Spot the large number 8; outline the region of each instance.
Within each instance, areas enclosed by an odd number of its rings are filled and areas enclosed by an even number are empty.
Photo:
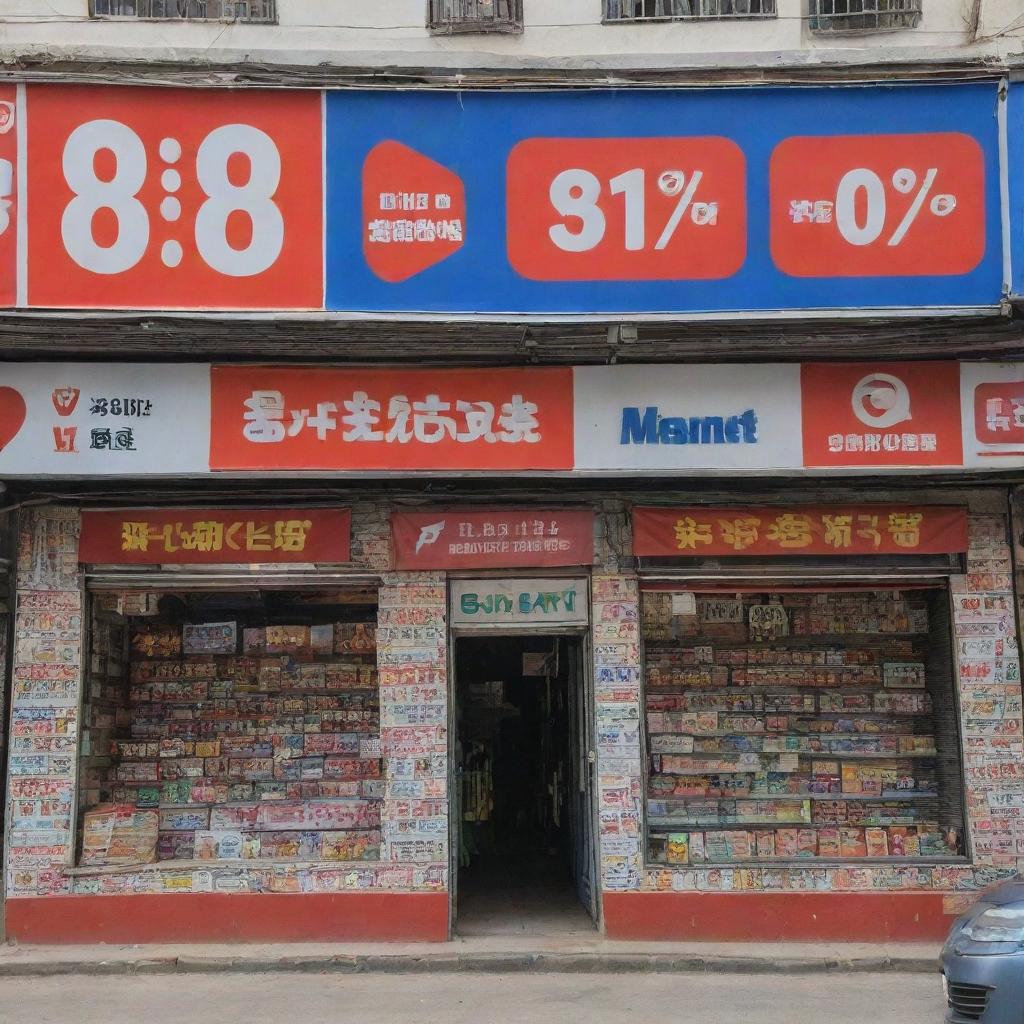
[[[65,179],[75,196],[64,210],[60,224],[65,250],[78,265],[94,273],[111,275],[121,273],[136,265],[145,253],[149,242],[149,218],[143,205],[136,197],[146,179],[147,163],[144,145],[136,133],[120,122],[102,119],[82,124],[71,133],[64,148],[62,166]],[[93,217],[101,209],[111,209],[117,220],[117,238],[111,246],[99,246],[93,235]],[[102,150],[112,151],[116,162],[115,174],[110,181],[99,180],[95,171],[95,157]]]
[[[211,268],[229,276],[244,277],[261,273],[273,265],[281,254],[284,238],[284,222],[281,212],[273,201],[281,177],[281,159],[276,145],[266,133],[250,125],[232,124],[217,128],[208,135],[199,147],[196,163],[198,182],[208,198],[198,212],[195,224],[195,237],[199,253]],[[250,245],[240,250],[232,248],[227,239],[227,223],[230,213],[242,211],[250,218],[252,231]],[[228,178],[228,161],[235,153],[247,155],[250,166],[250,177],[244,185],[236,186]]]

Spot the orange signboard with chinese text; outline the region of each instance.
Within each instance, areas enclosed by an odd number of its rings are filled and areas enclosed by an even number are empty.
[[[854,505],[850,506],[730,508],[687,507],[683,508],[637,508],[633,510],[634,554],[640,556],[754,556],[938,554],[962,552],[967,550],[967,509],[935,506]]]
[[[571,368],[427,369],[393,369],[214,366],[211,373],[211,470],[315,470],[570,470],[573,466],[573,372]]]
[[[207,564],[347,562],[350,558],[351,513],[345,509],[193,509],[83,511],[79,556],[81,563],[128,564]]]

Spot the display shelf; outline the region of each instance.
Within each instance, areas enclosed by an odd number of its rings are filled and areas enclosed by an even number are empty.
[[[233,696],[221,698],[207,698],[208,700],[217,699],[235,699],[243,697],[276,696],[338,696],[347,693],[379,693],[379,686],[362,686],[358,687],[346,687],[339,689],[289,689],[281,688],[273,690],[246,690],[236,691]]]
[[[804,819],[779,820],[768,822],[741,821],[726,819],[717,819],[705,822],[695,821],[672,821],[662,818],[651,818],[648,822],[649,829],[656,833],[670,833],[688,831],[718,832],[797,828],[807,830],[815,830],[822,827],[833,827],[816,825]]]
[[[834,719],[838,721],[872,721],[878,719],[903,723],[911,723],[916,719],[934,721],[934,712],[899,712],[843,710],[839,711],[819,711],[813,708],[735,708],[702,706],[688,709],[647,707],[644,715],[718,715],[722,717],[765,717],[807,719]],[[751,735],[774,732],[782,734],[795,731],[789,727],[778,730],[718,730]],[[832,730],[832,734],[845,735],[864,735],[881,734],[867,729]],[[692,730],[697,726],[683,726]],[[667,731],[659,729],[658,734]]]
[[[709,750],[688,750],[674,751],[653,749],[649,751],[652,756],[661,756],[724,757],[728,755],[749,754],[766,757],[794,754],[800,757],[832,760],[848,758],[853,759],[864,757],[890,759],[919,756],[938,757],[938,750],[924,751],[917,750],[905,752],[894,750],[862,751],[839,751],[830,749],[810,750],[794,749],[772,750],[751,750],[731,749]]]
[[[375,652],[358,653],[352,652],[344,655],[308,652],[301,657],[295,651],[270,653],[264,652],[250,652],[216,653],[208,652],[191,654],[183,652],[174,656],[148,657],[136,656],[131,659],[126,667],[130,673],[131,667],[154,664],[184,664],[193,663],[205,665],[215,664],[217,662],[203,659],[219,659],[230,660],[249,659],[253,660],[290,657],[300,664],[353,664],[365,667],[366,662],[351,660],[357,658],[375,658]]]
[[[694,686],[684,690],[670,690],[647,686],[645,690],[645,698],[662,696],[683,697],[699,694],[704,694],[716,696],[749,694],[753,695],[776,694],[780,691],[788,691],[795,694],[818,693],[826,693],[834,695],[850,694],[854,695],[877,694],[922,693],[927,691],[917,688],[886,688],[882,686],[863,686],[801,685],[790,683],[752,685],[738,684],[728,687],[716,687]]]
[[[833,645],[839,647],[876,647],[880,644],[893,640],[910,639],[925,639],[930,635],[928,631],[892,632],[870,631],[851,633],[837,633],[799,634],[759,641],[740,642],[733,640],[719,641],[715,636],[682,636],[674,640],[644,639],[645,648],[675,651],[697,647],[712,647],[717,651],[760,650],[780,647]]]
[[[313,802],[319,804],[329,804],[333,806],[375,804],[381,803],[383,798],[370,798],[357,796],[347,797],[318,797],[301,800],[276,799],[272,800],[238,800],[223,802],[208,802],[200,804],[163,804],[155,805],[150,809],[188,810],[202,810],[215,807],[224,808],[278,807],[282,805],[290,805]],[[272,831],[265,827],[263,831]],[[291,829],[276,829],[286,831]]]
[[[765,865],[810,868],[826,868],[834,866],[912,866],[924,868],[936,865],[970,865],[970,858],[960,855],[923,855],[910,857],[841,857],[837,856],[819,857],[814,856],[800,857],[760,857],[743,860],[732,859],[728,860],[705,861],[698,863],[682,863],[651,860],[646,866],[652,869],[673,869],[677,870],[731,868],[757,868]]]
[[[380,829],[380,823],[361,825],[344,825],[314,826],[306,824],[293,825],[286,828],[270,828],[260,825],[250,826],[235,824],[222,831],[235,831],[243,833],[275,834],[291,832],[361,832],[376,831]],[[196,831],[209,831],[206,829],[161,829],[161,833],[165,835],[187,835]],[[260,858],[252,858],[258,862]],[[147,808],[152,811],[157,808]]]
[[[149,706],[162,705],[194,707],[210,703],[217,700],[235,700],[244,697],[283,696],[294,696],[298,697],[313,696],[338,696],[348,693],[379,693],[379,687],[362,687],[358,688],[347,688],[340,690],[317,690],[301,691],[297,690],[275,691],[248,691],[230,696],[223,696],[200,698],[189,700],[156,700],[138,701],[132,706],[136,709],[144,709]]]
[[[236,870],[240,868],[261,869],[277,866],[286,866],[298,869],[363,870],[379,861],[379,856],[359,860],[337,860],[260,857],[256,858],[229,858],[217,859],[173,858],[137,864],[123,865],[72,867],[62,868],[62,873],[74,877],[81,877],[158,872],[175,873],[187,871],[229,868]]]
[[[864,795],[839,793],[833,794],[787,794],[752,792],[748,794],[724,796],[670,796],[648,795],[650,801],[664,802],[702,800],[771,800],[785,803],[804,801],[829,802],[882,802],[923,801],[939,799],[938,792],[924,793],[902,793],[898,796],[890,795]]]
[[[251,755],[227,753],[228,754],[208,755],[182,754],[162,757],[158,756],[150,758],[124,757],[113,755],[88,755],[115,761],[119,764],[130,764],[160,762],[189,759],[210,760],[225,758],[232,760],[273,759],[273,755]],[[361,757],[356,753],[330,753],[326,754],[310,754],[288,759],[280,763],[288,763],[288,761],[298,761],[304,758],[322,757],[326,756],[354,760],[380,760],[379,756],[375,757]],[[174,779],[166,779],[160,781],[179,781]],[[195,776],[195,778],[204,778],[207,776]]]
[[[934,760],[941,756],[937,753],[877,754],[836,754],[823,751],[824,759],[841,761],[856,760],[885,761],[913,759]],[[681,771],[660,770],[654,774],[670,776],[683,776],[717,774],[755,774],[759,771],[772,772],[779,774],[797,774],[793,772],[782,772],[775,768],[763,766],[759,768],[734,768],[725,769],[710,767],[694,768]],[[782,752],[786,754],[794,754],[800,758],[808,759],[823,758],[821,753]],[[655,754],[651,756],[689,756],[705,758],[715,757],[713,754],[673,754],[665,755]],[[756,756],[777,756],[777,751],[769,754],[759,754]]]
[[[863,672],[873,670],[880,670],[885,663],[905,663],[914,659],[891,657],[884,661],[854,664],[811,663],[759,661],[737,663],[711,662],[698,662],[674,665],[681,669],[698,669],[714,667],[745,670],[753,668],[757,669],[804,670],[838,672],[848,671],[853,672]],[[723,648],[715,647],[715,652],[721,652]],[[674,652],[678,653],[677,647]]]
[[[313,779],[232,779],[226,784],[275,784],[298,783],[383,781],[383,776],[336,776],[332,775]],[[128,788],[161,787],[166,784],[193,781],[196,777],[175,779],[162,779],[146,781],[108,780],[105,784],[107,789]],[[298,797],[293,800],[286,797],[273,800],[251,801],[256,802],[274,804],[279,803],[300,802]],[[347,799],[348,798],[318,797],[312,798],[302,798],[302,800],[313,799],[318,800]],[[364,760],[368,761],[379,760],[378,758],[354,758],[350,760]],[[45,778],[42,776],[33,776],[33,778]]]
[[[772,731],[718,730],[702,732],[680,731],[648,730],[648,736],[679,736],[695,739],[717,739],[735,737],[758,739],[775,739],[792,737],[799,738],[858,738],[883,736],[888,737],[905,738],[921,736],[914,733],[880,732],[798,732],[788,731],[784,732]]]

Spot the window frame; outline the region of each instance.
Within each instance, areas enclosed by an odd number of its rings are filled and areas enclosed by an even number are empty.
[[[624,25],[663,24],[675,22],[740,21],[756,21],[776,19],[778,15],[777,0],[658,0],[658,2],[670,5],[702,6],[711,4],[744,3],[750,8],[757,4],[766,10],[724,13],[687,13],[637,14],[612,13],[613,8],[620,9],[629,3],[651,5],[656,0],[602,0],[602,25]]]
[[[278,21],[277,0],[242,0],[248,9],[257,6],[262,7],[265,17],[239,16],[236,11],[240,0],[186,0],[188,7],[194,4],[219,5],[222,12],[220,16],[202,16],[189,14],[163,15],[152,13],[153,0],[89,0],[89,16],[91,20],[164,23],[175,22],[201,24],[277,25]],[[233,17],[222,13],[227,5],[235,9]],[[135,14],[112,9],[129,7],[135,8]],[[147,7],[150,13],[137,13],[140,7]],[[181,0],[167,0],[168,6]],[[103,6],[108,10],[97,10]]]
[[[514,35],[522,34],[524,30],[523,0],[426,0],[426,29],[433,36],[444,36],[482,34],[491,35],[495,34]],[[479,17],[483,5],[491,6],[494,14],[489,18]],[[456,5],[474,8],[476,16],[465,11],[460,15],[455,13]],[[503,6],[507,8],[507,14],[499,13]]]
[[[808,29],[814,36],[854,36],[909,31],[918,28],[923,17],[923,0],[808,0]],[[834,7],[845,6],[849,8],[844,12],[822,13],[822,7]],[[873,19],[877,22],[873,25],[857,23],[861,19]],[[878,24],[884,18],[900,22],[892,24]],[[850,10],[855,6],[859,6],[861,10]]]

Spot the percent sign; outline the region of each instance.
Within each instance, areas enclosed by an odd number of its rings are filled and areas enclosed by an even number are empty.
[[[836,222],[840,233],[847,242],[857,247],[873,244],[883,233],[887,214],[887,200],[886,187],[878,174],[868,168],[856,168],[844,174],[838,185],[835,207]],[[887,246],[895,247],[901,244],[927,202],[930,213],[937,217],[946,217],[956,209],[957,197],[951,194],[930,194],[938,174],[937,168],[928,168],[919,186],[916,172],[904,166],[893,173],[890,180],[893,188],[902,195],[909,195],[917,189],[910,205],[896,229],[887,240]],[[857,212],[858,195],[862,190],[864,194],[864,223],[858,223]]]
[[[574,168],[562,172],[553,179],[549,192],[550,203],[562,217],[574,217],[580,221],[579,229],[574,231],[564,224],[552,225],[549,229],[550,240],[562,251],[577,253],[592,251],[604,240],[607,230],[607,218],[599,204],[603,188],[601,180],[590,171]],[[657,251],[664,250],[671,242],[684,216],[689,210],[691,222],[697,226],[715,225],[718,217],[718,202],[695,202],[695,197],[705,173],[697,168],[687,176],[682,170],[668,169],[658,174],[657,187],[662,196],[679,197],[653,248]],[[644,168],[633,168],[608,180],[610,195],[623,195],[625,220],[624,243],[626,251],[641,252],[647,245],[647,176]]]

